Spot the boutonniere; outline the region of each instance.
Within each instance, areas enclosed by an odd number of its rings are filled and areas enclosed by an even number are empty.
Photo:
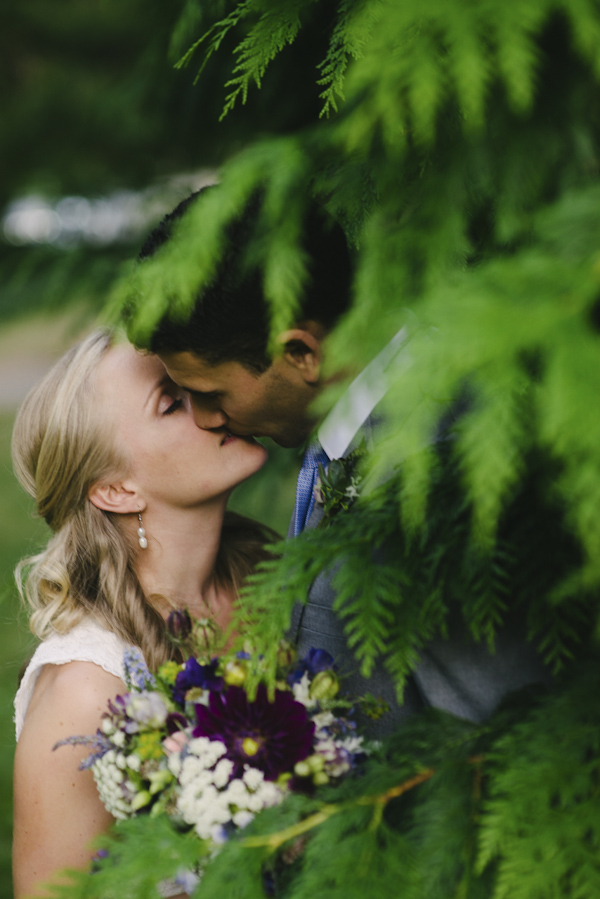
[[[360,464],[366,453],[366,449],[362,445],[343,458],[332,460],[329,464],[327,470],[319,463],[319,474],[315,487],[315,500],[324,507],[324,515],[321,522],[326,524],[330,519],[341,511],[348,512],[359,496],[363,478],[359,470]]]

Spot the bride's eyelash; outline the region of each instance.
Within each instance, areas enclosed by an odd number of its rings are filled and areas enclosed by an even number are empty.
[[[183,401],[182,398],[175,398],[171,404],[163,413],[163,415],[169,415],[173,413],[182,406]]]

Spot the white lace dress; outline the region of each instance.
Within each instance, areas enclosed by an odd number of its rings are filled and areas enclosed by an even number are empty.
[[[29,704],[38,678],[43,666],[47,664],[61,665],[74,661],[91,662],[98,665],[106,671],[124,680],[123,655],[129,645],[115,634],[107,630],[93,620],[76,626],[66,634],[56,634],[43,641],[37,648],[26,669],[14,701],[16,736],[18,741],[22,729]]]

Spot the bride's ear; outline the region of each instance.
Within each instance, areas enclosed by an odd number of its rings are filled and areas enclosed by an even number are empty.
[[[104,511],[122,514],[137,513],[144,510],[146,504],[142,502],[137,492],[122,482],[107,483],[99,482],[91,486],[88,496],[93,505]]]

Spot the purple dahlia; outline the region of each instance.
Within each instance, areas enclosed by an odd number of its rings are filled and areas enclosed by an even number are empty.
[[[266,780],[275,780],[282,773],[292,771],[295,764],[309,755],[312,750],[315,725],[309,718],[305,707],[294,699],[291,692],[276,690],[274,701],[269,703],[266,687],[261,684],[258,688],[255,700],[251,702],[243,688],[235,686],[229,687],[226,692],[216,693],[211,692],[208,706],[196,705],[197,726],[192,733],[194,737],[205,737],[223,742],[227,748],[226,756],[236,765],[232,776],[240,777],[245,764],[262,770]]]

